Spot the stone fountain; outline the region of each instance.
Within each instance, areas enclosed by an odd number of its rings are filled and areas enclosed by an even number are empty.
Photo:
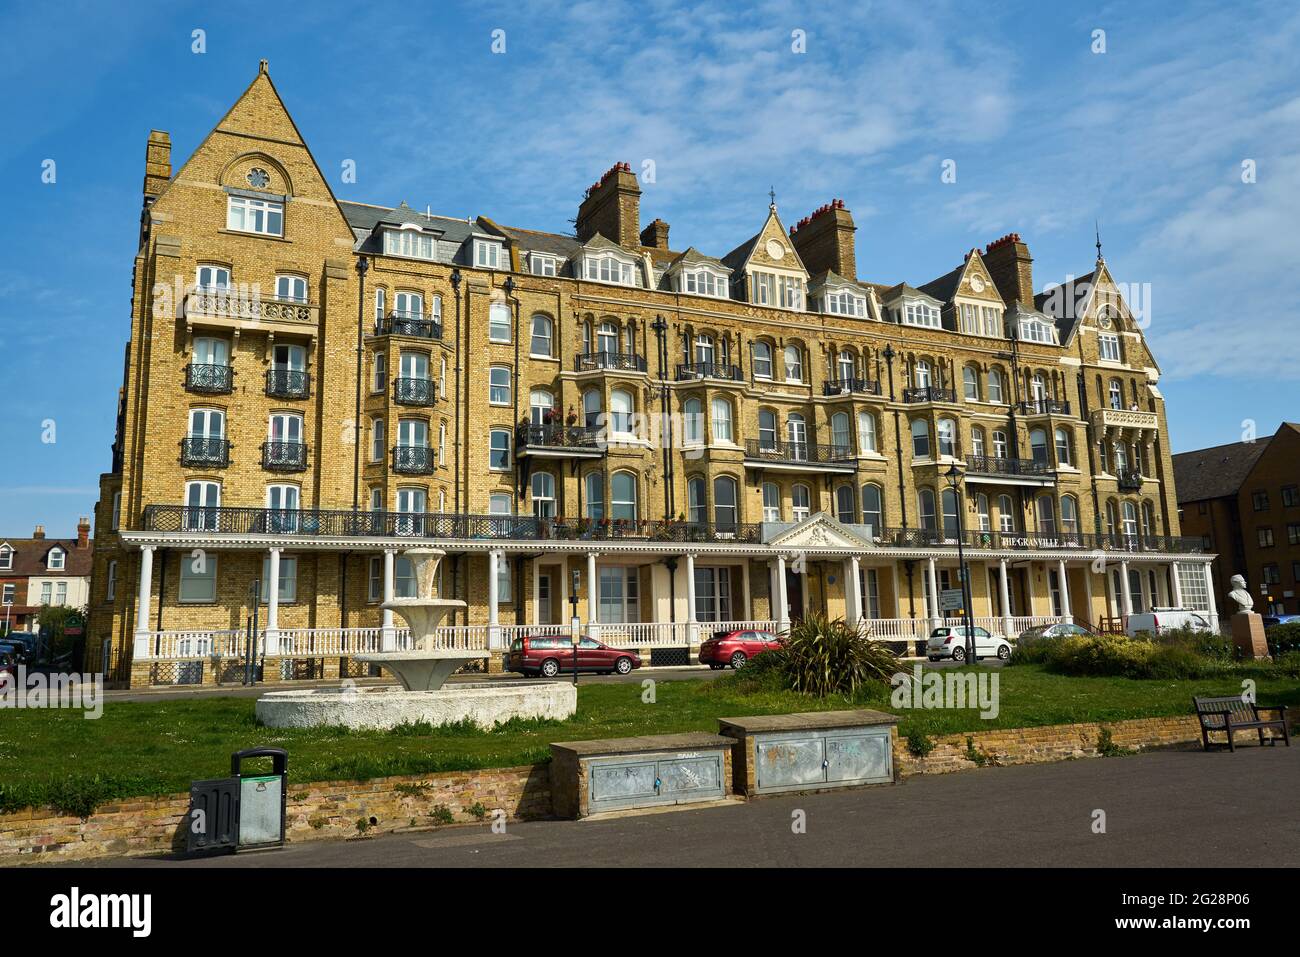
[[[438,566],[445,553],[434,548],[409,548],[404,554],[412,561],[417,597],[388,600],[381,606],[402,616],[410,626],[411,649],[354,656],[358,661],[379,665],[398,680],[401,686],[359,688],[346,681],[344,687],[270,692],[255,703],[258,722],[271,727],[341,726],[358,729],[388,728],[415,723],[438,725],[470,721],[486,729],[515,717],[558,719],[570,718],[576,710],[576,689],[567,682],[504,678],[443,685],[452,674],[470,662],[489,660],[489,650],[454,647],[454,638],[440,639],[436,632],[447,612],[466,606],[464,602],[433,597]]]

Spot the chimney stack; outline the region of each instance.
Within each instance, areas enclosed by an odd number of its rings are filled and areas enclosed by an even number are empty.
[[[1034,308],[1034,292],[1032,274],[1032,258],[1018,233],[1011,233],[988,244],[982,258],[1002,298],[1007,305],[1018,302],[1030,309]]]
[[[159,195],[169,182],[171,174],[170,152],[171,144],[169,133],[165,131],[153,130],[149,135],[146,150],[146,167],[143,185],[143,192],[146,206]]]
[[[44,526],[40,524],[36,525],[32,536],[34,540],[43,540],[45,536]]]
[[[640,237],[639,212],[640,187],[637,179],[626,162],[619,162],[606,171],[598,181],[589,188],[579,208],[576,223],[576,236],[579,242],[586,242],[598,233],[615,243],[633,250],[638,246]]]
[[[82,549],[89,547],[90,524],[88,517],[82,516],[79,520],[77,528],[77,548]]]
[[[640,234],[641,245],[647,247],[663,250],[669,250],[669,224],[656,217]]]
[[[813,275],[830,270],[847,279],[856,281],[856,261],[854,235],[856,228],[851,214],[840,199],[834,199],[797,223],[790,230],[791,241],[809,273]]]

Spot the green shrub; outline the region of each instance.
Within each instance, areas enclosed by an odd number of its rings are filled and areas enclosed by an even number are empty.
[[[1184,649],[1209,660],[1221,663],[1229,663],[1236,659],[1237,655],[1235,646],[1231,639],[1218,634],[1186,628],[1163,631],[1153,639],[1157,645]]]
[[[1198,654],[1190,649],[1176,645],[1159,645],[1152,651],[1140,673],[1132,676],[1159,679],[1188,679],[1204,677],[1213,673],[1227,662],[1218,662]]]
[[[454,814],[446,805],[438,804],[432,808],[429,815],[436,823],[444,825],[454,823]]]
[[[1275,656],[1285,655],[1286,653],[1300,651],[1300,622],[1294,622],[1276,625],[1266,629],[1266,640],[1271,654]]]
[[[1036,664],[1044,662],[1049,654],[1051,646],[1055,639],[1032,638],[1020,638],[1016,642],[1009,659],[1009,664]]]
[[[1289,677],[1300,677],[1300,649],[1283,652],[1277,657],[1276,664],[1277,670]]]
[[[1108,635],[1092,637],[1075,636],[1054,640],[1051,644],[1044,663],[1049,671],[1074,676],[1108,676],[1145,677],[1146,665],[1155,650],[1154,643],[1140,638],[1131,639]]]
[[[929,755],[934,749],[936,745],[932,738],[925,734],[921,733],[914,733],[907,736],[907,748],[910,755],[919,758],[923,758]]]
[[[839,620],[831,621],[819,616],[811,616],[794,625],[783,639],[780,647],[755,658],[754,665],[767,658],[766,667],[781,673],[788,687],[793,690],[821,697],[837,694],[851,694],[866,685],[874,683],[888,684],[892,675],[898,670],[898,657],[884,644],[874,640]]]

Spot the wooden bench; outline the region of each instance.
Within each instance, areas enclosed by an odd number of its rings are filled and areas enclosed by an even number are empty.
[[[1282,739],[1288,747],[1290,743],[1286,717],[1286,707],[1260,707],[1237,696],[1205,697],[1194,696],[1193,701],[1201,728],[1204,750],[1209,751],[1213,747],[1223,747],[1223,743],[1210,741],[1210,733],[1226,733],[1226,747],[1235,752],[1234,731],[1254,729],[1258,732],[1260,744],[1274,745],[1278,737],[1275,733],[1265,736],[1265,729],[1280,730]],[[1269,718],[1262,715],[1272,712],[1277,714],[1276,718]]]

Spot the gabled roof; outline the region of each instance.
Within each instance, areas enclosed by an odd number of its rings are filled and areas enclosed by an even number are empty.
[[[757,233],[721,258],[721,262],[734,271],[742,269],[750,257],[761,233]]]
[[[93,547],[77,548],[77,539],[25,538],[4,540],[1,544],[8,544],[14,551],[12,569],[0,570],[0,577],[9,578],[38,577],[82,577],[90,575],[93,557]],[[56,546],[65,552],[64,568],[60,570],[47,569],[45,563],[46,556]]]
[[[721,260],[700,253],[694,246],[690,246],[684,251],[678,254],[672,259],[667,268],[672,269],[680,265],[695,263],[711,265],[730,272],[731,268]]]
[[[1174,454],[1172,459],[1177,500],[1180,504],[1236,496],[1245,480],[1271,441],[1271,437],[1265,441],[1231,443],[1193,451]]]
[[[919,287],[919,291],[936,299],[946,304],[951,300],[960,284],[961,279],[966,269],[966,263],[963,263],[948,273]]]
[[[1057,326],[1059,342],[1064,346],[1071,336],[1078,322],[1090,306],[1095,290],[1093,280],[1096,273],[1095,269],[1087,274],[1050,288],[1034,296],[1034,308]],[[1070,308],[1059,310],[1064,314],[1058,316],[1047,310],[1056,302],[1070,304]],[[1077,291],[1081,287],[1086,287],[1087,294],[1082,301],[1077,301]]]

